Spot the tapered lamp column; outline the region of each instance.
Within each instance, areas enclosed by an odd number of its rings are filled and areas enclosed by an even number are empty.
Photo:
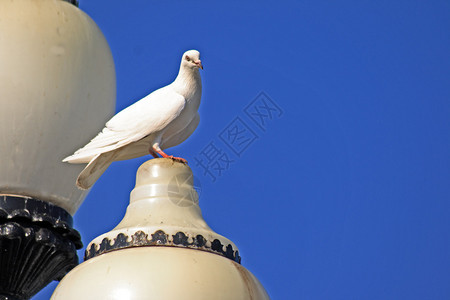
[[[204,220],[198,203],[198,196],[193,186],[193,175],[191,169],[186,165],[167,158],[159,158],[145,162],[137,171],[136,186],[130,195],[130,204],[123,220],[111,231],[96,238],[88,245],[85,257],[86,261],[67,274],[57,287],[51,299],[58,300],[92,299],[163,300],[182,299],[191,300],[231,300],[270,299],[258,280],[240,264],[241,260],[238,249],[234,243],[213,231]]]

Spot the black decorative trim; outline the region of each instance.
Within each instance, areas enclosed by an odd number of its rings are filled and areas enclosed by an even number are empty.
[[[69,271],[78,264],[78,259],[75,245],[59,234],[46,228],[30,224],[26,225],[13,222],[8,222],[0,225],[0,295],[9,295],[7,299],[28,299],[53,280],[59,280]]]
[[[73,224],[73,218],[67,211],[60,207],[44,201],[29,197],[16,195],[0,195],[0,224],[1,224],[7,221],[29,222],[55,231],[71,241],[75,244],[76,249],[81,249],[83,246],[80,234],[76,230],[72,228]]]
[[[0,195],[0,299],[28,299],[53,280],[59,280],[69,271],[79,263],[76,249],[82,248],[81,238],[78,232],[72,228],[72,216],[62,208],[40,200],[25,196],[9,195]]]
[[[174,235],[168,235],[163,230],[159,230],[149,236],[149,235],[142,231],[137,231],[130,237],[120,232],[113,240],[105,237],[100,244],[92,243],[85,253],[85,261],[99,255],[116,250],[133,247],[146,246],[171,246],[191,248],[210,252],[221,255],[238,263],[241,263],[241,258],[238,251],[233,249],[233,245],[229,244],[225,247],[218,238],[210,242],[201,235],[196,235],[195,237],[191,237],[183,232],[178,232]]]

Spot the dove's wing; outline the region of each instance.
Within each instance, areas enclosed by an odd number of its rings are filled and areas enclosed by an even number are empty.
[[[111,120],[106,123],[106,127],[89,143],[84,147],[76,151],[73,155],[66,158],[62,161],[73,163],[88,161],[98,154],[112,151],[137,141],[153,133],[159,132],[163,130],[176,118],[180,115],[185,105],[185,98],[168,86],[155,91],[146,97],[116,114]]]
[[[198,125],[200,121],[200,117],[198,113],[196,113],[196,114],[189,124],[184,128],[171,136],[167,137],[163,142],[161,146],[164,149],[170,148],[180,144],[183,142],[194,132]],[[163,140],[165,137],[164,135]]]
[[[83,170],[79,175],[75,184],[80,188],[85,190],[89,188],[93,185],[109,166],[113,162],[116,155],[118,151],[109,151],[109,152],[97,154],[89,163]]]

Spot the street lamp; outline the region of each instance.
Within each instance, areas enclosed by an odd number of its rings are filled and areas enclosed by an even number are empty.
[[[77,1],[47,0],[0,1],[0,297],[11,299],[27,299],[51,281],[60,278],[79,262],[75,251],[82,247],[79,233],[72,228],[72,217],[87,194],[75,187],[75,180],[82,167],[65,164],[60,161],[102,128],[106,120],[114,113],[115,97],[115,75],[113,59],[108,44],[96,24],[84,13],[76,7]]]
[[[193,174],[188,166],[168,158],[151,159],[141,165],[137,172],[136,185],[130,196],[130,204],[123,219],[113,230],[96,238],[87,246],[85,262],[76,267],[64,277],[52,295],[52,300],[97,299],[124,299],[128,300],[161,299],[167,300],[184,299],[246,300],[251,299],[265,300],[269,298],[260,282],[247,270],[241,265],[239,251],[234,243],[213,231],[204,220],[198,203],[198,196],[193,186]]]

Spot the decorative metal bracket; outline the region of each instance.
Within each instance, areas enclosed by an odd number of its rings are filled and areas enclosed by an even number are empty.
[[[170,246],[192,248],[218,254],[230,259],[238,263],[242,262],[238,251],[233,249],[233,246],[230,244],[225,247],[218,238],[210,242],[201,235],[197,235],[192,237],[182,232],[178,232],[173,235],[166,234],[163,230],[159,230],[150,235],[142,231],[137,231],[130,237],[121,232],[112,240],[106,237],[105,236],[100,244],[92,243],[85,253],[85,260],[89,259],[102,254],[116,250],[133,247],[148,246]]]
[[[29,197],[13,195],[0,195],[0,299],[28,299],[53,280],[59,280],[69,271],[78,264],[78,258],[76,250],[82,247],[81,238],[78,232],[72,228],[72,217],[67,211],[55,205]]]

